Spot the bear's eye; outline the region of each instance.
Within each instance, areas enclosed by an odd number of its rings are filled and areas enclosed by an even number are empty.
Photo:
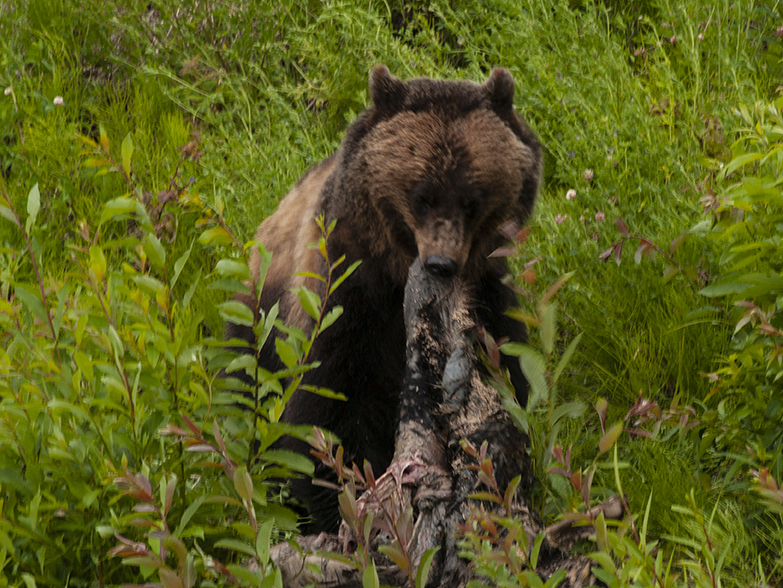
[[[435,199],[433,190],[429,187],[424,185],[418,185],[410,192],[410,200],[415,213],[419,216],[425,216],[435,206]]]
[[[461,206],[467,218],[471,218],[475,216],[479,211],[480,204],[481,200],[481,192],[477,190],[469,196],[462,199]]]

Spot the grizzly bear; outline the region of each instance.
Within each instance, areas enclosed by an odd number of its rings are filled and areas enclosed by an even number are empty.
[[[541,174],[540,142],[513,110],[514,83],[509,71],[496,67],[484,84],[423,78],[402,82],[381,64],[373,69],[369,81],[372,105],[351,124],[338,151],[306,173],[280,204],[279,209],[260,225],[255,238],[273,254],[259,302],[265,312],[279,300],[279,316],[285,324],[310,332],[314,324],[293,290],[304,284],[324,298],[323,284],[298,272],[328,273],[320,252],[306,247],[320,236],[314,219],[322,214],[327,222],[337,221],[326,246],[330,260],[346,257],[345,266],[361,259],[358,269],[330,296],[327,308],[342,305],[344,314],[317,338],[309,357],[321,365],[305,375],[304,384],[328,388],[346,395],[345,402],[298,390],[287,404],[282,420],[292,424],[313,424],[334,432],[342,442],[346,463],[369,461],[376,472],[385,471],[393,455],[399,396],[405,372],[406,337],[402,304],[409,267],[418,256],[426,270],[443,278],[458,276],[471,286],[476,322],[496,339],[525,340],[525,327],[504,314],[515,302],[515,294],[503,279],[508,270],[504,258],[489,256],[508,240],[501,229],[511,221],[522,225],[532,213]],[[306,532],[335,530],[339,523],[336,493],[304,479],[292,482],[292,492],[306,505],[313,520]],[[527,401],[527,385],[516,360],[503,358],[522,405]],[[261,353],[260,364],[267,370],[282,369],[271,336]],[[283,438],[277,446],[309,455],[309,447],[299,439]],[[251,328],[228,324],[227,335],[253,341]],[[255,252],[250,266],[258,280],[259,255]],[[316,465],[316,476],[326,476]]]

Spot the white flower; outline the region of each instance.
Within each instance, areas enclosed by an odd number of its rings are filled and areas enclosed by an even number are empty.
[[[594,172],[590,169],[586,169],[583,174],[583,179],[587,182],[591,182],[594,176]]]
[[[566,199],[570,201],[571,200],[575,199],[577,195],[576,191],[573,189],[571,189],[567,191],[566,195]]]
[[[598,221],[602,221],[606,218],[604,213],[600,211],[595,214],[595,220]]]
[[[61,96],[56,96],[53,100],[53,104],[56,106],[62,106],[64,103],[63,97]]]
[[[4,95],[7,96],[11,94],[12,92],[12,87],[10,86],[4,90]]]
[[[563,223],[568,217],[568,215],[556,215],[555,220],[555,222],[559,225]]]

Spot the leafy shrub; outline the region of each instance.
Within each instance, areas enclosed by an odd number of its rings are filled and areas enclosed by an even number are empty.
[[[122,142],[119,161],[114,161],[109,136],[101,130],[99,143],[83,138],[89,152],[84,167],[124,178],[131,192],[105,204],[97,227],[80,224],[82,243],[71,247],[72,266],[65,277],[57,278],[42,261],[39,186],[30,189],[25,222],[4,192],[0,214],[18,228],[28,248],[21,251],[4,249],[2,275],[0,377],[0,479],[4,492],[0,525],[1,565],[6,577],[22,577],[27,584],[84,585],[146,580],[155,573],[164,586],[192,586],[200,576],[202,585],[243,582],[253,585],[280,585],[280,576],[268,563],[272,534],[295,531],[297,516],[283,504],[278,480],[298,474],[312,475],[312,461],[294,453],[270,448],[282,434],[306,437],[311,429],[279,423],[285,404],[299,386],[303,373],[315,366],[306,359],[314,338],[340,316],[341,307],[324,314],[324,301],[304,287],[298,292],[304,308],[317,322],[311,334],[286,328],[276,320],[276,308],[258,315],[234,300],[217,307],[223,319],[254,327],[258,343],[239,355],[226,347],[247,343],[209,338],[193,297],[203,278],[217,291],[249,292],[248,252],[259,243],[241,244],[231,235],[218,211],[202,208],[198,195],[179,185],[179,163],[166,189],[151,200],[136,182],[132,167],[135,151],[130,134]],[[185,267],[197,257],[200,248],[230,245],[239,255],[218,260],[210,277],[192,271],[190,284],[184,281]],[[258,368],[257,354],[271,335],[286,369],[271,374]],[[356,267],[334,274],[342,260],[326,260],[330,273],[323,278],[330,292]],[[189,231],[190,246],[175,260],[165,242],[175,242],[178,228]],[[220,374],[241,372],[252,376],[253,386]],[[323,253],[331,228],[320,224],[324,234],[318,246]],[[114,556],[141,570],[129,575]],[[238,563],[250,556],[256,563],[256,572]],[[183,159],[197,157],[195,146],[183,149]],[[264,285],[250,283],[257,297]],[[266,266],[272,256],[261,251]],[[202,462],[203,453],[216,457]]]

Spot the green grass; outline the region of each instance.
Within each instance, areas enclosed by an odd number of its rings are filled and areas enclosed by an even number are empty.
[[[770,585],[782,577],[776,550],[783,542],[783,522],[750,492],[749,463],[782,478],[779,439],[756,423],[764,421],[776,373],[749,372],[725,396],[713,395],[714,381],[704,376],[722,369],[726,356],[746,348],[740,339],[732,339],[738,311],[724,301],[705,298],[699,288],[729,273],[721,257],[732,243],[692,234],[672,256],[682,268],[695,268],[701,281],[694,286],[684,275],[662,278],[670,264],[660,255],[637,264],[632,260],[638,241],[628,241],[619,266],[598,256],[622,238],[613,220],[622,217],[631,232],[657,244],[666,254],[673,239],[710,217],[703,213],[699,198],[734,181],[720,177],[720,169],[742,150],[732,144],[747,124],[733,114],[741,104],[768,103],[775,98],[781,77],[780,4],[776,1],[258,2],[235,5],[161,0],[155,4],[120,2],[0,1],[0,193],[7,194],[24,225],[28,195],[36,183],[41,195],[41,209],[31,235],[47,289],[67,281],[84,289],[78,265],[99,227],[104,204],[130,192],[152,207],[173,180],[225,221],[242,241],[307,169],[338,147],[343,129],[368,102],[367,75],[373,64],[385,63],[403,79],[422,75],[484,80],[492,65],[508,67],[516,81],[516,107],[537,132],[546,148],[544,182],[529,238],[512,264],[517,275],[535,258],[536,279],[521,302],[528,309],[564,273],[577,272],[558,293],[561,353],[577,333],[585,334],[558,387],[562,400],[609,401],[609,424],[623,418],[640,393],[664,408],[694,406],[695,428],[665,426],[656,441],[622,436],[618,459],[633,512],[642,513],[652,495],[649,531],[653,536],[692,537],[695,542],[703,531],[671,506],[683,506],[692,490],[698,512],[719,513],[715,537],[733,536],[724,585],[745,586],[761,582],[759,563]],[[51,560],[37,561],[29,537],[13,525],[36,517],[23,508],[27,490],[43,486],[22,469],[18,455],[0,459],[0,501],[8,528],[0,525],[3,574],[18,586],[24,572],[41,584],[54,583]],[[217,307],[227,296],[205,280],[223,254],[236,257],[238,252],[195,245],[174,293],[181,299],[194,281],[193,305],[202,319],[199,336],[220,335],[222,322]],[[17,284],[38,284],[22,231],[0,218],[0,291],[10,301]],[[601,433],[597,415],[591,410],[561,430],[559,443],[574,446],[572,465],[586,468],[595,457]],[[84,165],[89,148],[78,134],[98,142],[102,128],[109,140],[114,161],[121,162],[123,139],[130,134],[134,147],[131,179]],[[181,257],[198,235],[202,212],[193,208],[175,214],[178,226],[170,243],[165,243],[168,264]],[[128,226],[122,223],[103,223],[99,240],[114,268],[133,259],[133,250],[105,245],[124,237]],[[106,526],[114,516],[97,467],[86,474],[88,488],[101,488],[100,508],[86,507],[86,521]],[[115,564],[100,558],[113,543],[106,539],[88,565],[90,571],[72,585],[88,584],[114,564],[112,581],[138,581],[131,573],[121,580]],[[548,481],[549,513],[579,503],[568,486]],[[615,492],[614,471],[605,467],[596,474],[596,494]],[[0,404],[6,427],[20,400],[4,390]],[[666,552],[685,558],[686,548],[671,539],[662,541]],[[181,147],[195,138],[199,157],[183,157]],[[749,454],[741,441],[748,430],[755,454]],[[41,519],[44,533],[56,518]],[[22,372],[35,375],[34,361]]]

